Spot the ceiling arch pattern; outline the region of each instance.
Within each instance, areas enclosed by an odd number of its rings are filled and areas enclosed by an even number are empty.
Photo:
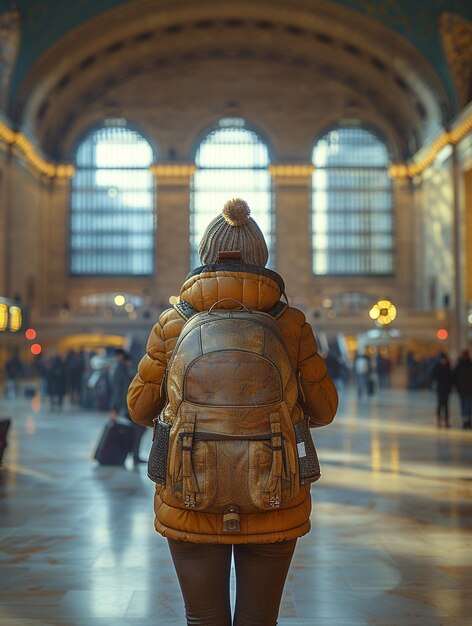
[[[424,0],[420,3],[406,0],[333,0],[328,4],[349,8],[374,20],[398,34],[419,50],[437,71],[448,88],[450,96],[453,100],[455,96],[447,62],[442,49],[438,24],[440,14],[445,11],[456,13],[472,20],[472,3],[462,0]],[[23,79],[39,57],[64,36],[88,21],[108,11],[124,6],[129,6],[139,13],[141,3],[136,0],[68,0],[66,9],[62,0],[16,0],[10,4],[20,10],[23,32],[21,48],[11,84],[11,97],[13,98]],[[186,6],[186,0],[160,1],[153,4]],[[193,4],[205,4],[206,0],[192,0]],[[253,0],[254,4],[265,4],[259,0]],[[299,4],[296,2],[285,2],[285,4]],[[273,4],[283,2],[276,0]]]
[[[454,83],[459,104],[462,107],[466,106],[472,98],[472,21],[451,13],[446,12],[441,15],[440,24],[441,34],[444,47]]]
[[[234,72],[244,90],[244,75],[256,64],[280,68],[274,74],[282,79],[295,70],[310,83],[321,83],[328,91],[331,85],[343,99],[343,114],[347,116],[371,111],[397,147],[398,158],[406,158],[416,151],[426,136],[434,134],[451,114],[447,93],[431,66],[416,50],[401,38],[377,23],[347,9],[341,9],[332,2],[317,2],[315,6],[306,0],[285,2],[262,0],[240,2],[197,0],[176,2],[141,0],[103,14],[71,32],[45,53],[28,73],[18,90],[11,110],[14,120],[36,138],[46,153],[57,158],[64,158],[80,125],[95,122],[108,114],[119,113],[122,108],[122,94],[140,81],[154,81],[157,86],[166,74],[179,72],[188,67],[210,67],[223,63],[240,68]],[[282,94],[281,99],[289,100],[289,94]]]

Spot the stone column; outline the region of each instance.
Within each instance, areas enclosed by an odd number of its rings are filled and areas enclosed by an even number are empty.
[[[40,265],[43,269],[39,274],[39,293],[40,307],[43,312],[60,309],[67,298],[67,279],[69,272],[68,243],[69,239],[69,226],[68,222],[70,195],[70,178],[55,178],[45,182],[44,190],[41,196],[41,236]]]
[[[298,299],[306,297],[312,271],[312,266],[310,214],[313,165],[309,164],[276,164],[270,166],[269,170],[273,178],[274,187],[276,227],[275,232],[275,270],[281,274],[288,288],[288,296],[293,299]]]
[[[190,185],[192,176],[196,169],[195,164],[159,164],[151,167],[156,180],[157,222],[157,235],[155,267],[155,283],[152,296],[154,303],[158,306],[167,305],[170,295],[178,295],[180,287],[189,270],[189,259],[190,251],[189,228]]]
[[[467,303],[472,303],[472,168],[464,172],[463,175],[465,190],[465,234],[466,268],[465,272],[466,286],[466,297]]]
[[[466,254],[465,245],[465,234],[466,226],[461,168],[458,162],[457,147],[455,144],[452,151],[453,200],[453,245],[454,271],[454,291],[453,308],[451,319],[451,339],[450,344],[453,358],[455,357],[466,347],[468,334],[467,309],[465,296],[466,292],[465,267]]]
[[[11,175],[11,160],[9,154],[9,148],[5,145],[0,147],[5,154],[1,154],[2,162],[2,166],[0,169],[0,295],[11,297],[10,288],[11,273],[9,248],[10,234],[10,218],[9,211],[11,211],[10,185]]]
[[[395,304],[409,308],[415,306],[415,278],[416,274],[415,241],[415,197],[410,179],[406,177],[393,178],[392,192],[393,196],[393,209],[394,223],[393,227],[394,265],[396,288]]]

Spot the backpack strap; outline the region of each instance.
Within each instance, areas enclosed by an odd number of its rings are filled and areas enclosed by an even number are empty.
[[[278,319],[285,311],[288,307],[288,304],[281,301],[278,301],[272,308],[265,312],[273,317],[275,318],[273,319]]]
[[[192,463],[192,453],[194,444],[195,428],[196,414],[192,413],[184,416],[183,429],[181,432],[182,440],[181,451],[182,449],[182,466],[183,488],[183,495],[186,508],[193,508],[197,502],[197,492],[199,491]]]
[[[178,312],[180,316],[186,320],[188,320],[194,315],[199,312],[194,308],[186,301],[180,301],[173,305],[173,308]]]
[[[272,460],[272,464],[268,480],[265,488],[269,496],[269,506],[273,508],[277,508],[281,505],[282,487],[282,479],[284,471],[283,462],[283,448],[282,429],[280,421],[280,416],[278,412],[270,413],[270,416]]]

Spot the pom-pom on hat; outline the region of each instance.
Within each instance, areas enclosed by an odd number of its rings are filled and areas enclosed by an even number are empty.
[[[268,249],[263,234],[255,221],[250,215],[250,209],[247,203],[238,197],[225,203],[222,213],[213,219],[206,229],[199,246],[199,253],[201,260],[204,265],[212,264],[217,262],[219,252],[241,251],[241,262],[265,267],[268,259]]]

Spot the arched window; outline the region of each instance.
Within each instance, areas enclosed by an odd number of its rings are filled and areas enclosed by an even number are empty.
[[[313,270],[316,275],[368,275],[391,274],[393,270],[393,222],[391,181],[388,175],[389,156],[385,144],[372,132],[364,128],[347,126],[332,129],[317,142],[313,152],[313,163],[316,167],[313,176],[312,219]]]
[[[196,156],[197,171],[194,175],[193,180],[190,215],[190,232],[191,254],[190,263],[192,268],[201,265],[198,253],[198,245],[209,222],[220,213],[226,201],[235,197],[240,197],[247,201],[251,209],[251,214],[261,229],[265,237],[269,252],[268,266],[273,260],[273,219],[271,185],[271,178],[268,169],[270,161],[267,147],[255,132],[246,128],[244,120],[237,118],[226,118],[219,121],[219,127],[208,134],[199,145]]]
[[[80,144],[76,154],[76,173],[72,181],[70,228],[70,270],[73,275],[149,275],[153,273],[154,265],[155,220],[154,203],[154,184],[150,166],[153,161],[153,151],[149,143],[137,132],[113,120],[107,120],[104,126],[90,132]]]

